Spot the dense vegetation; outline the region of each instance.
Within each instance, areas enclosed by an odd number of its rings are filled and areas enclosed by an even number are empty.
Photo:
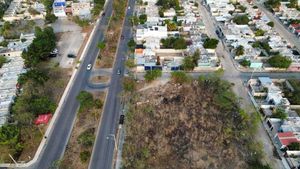
[[[187,43],[185,39],[181,37],[177,38],[173,37],[168,37],[170,38],[162,39],[161,40],[162,46],[163,48],[176,49],[186,49],[187,47]]]
[[[179,1],[180,0],[158,0],[156,4],[158,6],[160,6],[164,9],[168,9],[172,8],[176,9],[180,8]]]
[[[269,42],[261,41],[257,41],[253,43],[252,46],[254,48],[259,48],[264,50],[268,53],[270,53],[271,48],[268,43]]]
[[[245,54],[244,53],[244,47],[240,45],[240,46],[237,47],[235,51],[235,55],[238,56]]]
[[[94,16],[98,16],[103,8],[104,4],[105,4],[105,0],[94,0],[94,4],[95,4],[93,9],[92,12]]]
[[[287,87],[284,91],[284,94],[288,99],[292,105],[300,105],[300,81],[298,80],[289,80],[289,82],[293,88],[295,90],[293,91],[287,90]]]
[[[272,56],[269,60],[268,58],[268,63],[273,67],[278,68],[282,68],[287,69],[290,65],[293,62],[290,59],[281,55],[274,55],[276,56]]]
[[[207,49],[216,49],[218,44],[219,40],[212,38],[208,38],[204,40],[204,42],[203,47]]]
[[[0,20],[2,20],[2,18],[6,10],[9,6],[9,5],[12,0],[3,0],[5,1],[1,1],[0,4]]]
[[[50,53],[51,52],[55,49],[56,45],[56,38],[52,28],[50,27],[46,27],[43,31],[40,27],[36,27],[35,31],[35,35],[36,37],[28,48],[28,50],[23,52],[22,56],[25,60],[25,63],[26,67],[33,67],[37,66],[40,62],[47,60]]]
[[[239,25],[247,25],[249,22],[250,21],[247,15],[237,15],[233,18],[233,22]]]
[[[238,63],[240,63],[240,65],[241,65],[245,67],[246,67],[250,66],[251,62],[248,60],[244,59]]]

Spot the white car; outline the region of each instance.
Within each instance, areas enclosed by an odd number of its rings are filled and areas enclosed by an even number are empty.
[[[93,65],[89,64],[88,63],[87,70],[91,70],[92,66]]]

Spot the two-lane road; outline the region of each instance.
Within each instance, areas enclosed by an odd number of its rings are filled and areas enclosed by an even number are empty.
[[[76,116],[77,111],[79,104],[76,97],[80,91],[85,89],[89,82],[88,82],[91,72],[86,69],[88,64],[94,63],[97,57],[99,50],[97,47],[99,41],[103,40],[105,31],[108,24],[109,19],[112,13],[112,1],[110,0],[107,3],[105,11],[106,15],[102,17],[96,26],[96,31],[93,38],[92,36],[90,45],[87,49],[87,53],[85,57],[82,62],[77,75],[74,80],[74,84],[71,86],[70,91],[65,100],[61,110],[59,113],[57,120],[54,125],[52,131],[47,139],[46,144],[37,161],[31,168],[42,169],[47,169],[51,167],[55,161],[60,159],[64,152],[70,136]]]
[[[129,0],[124,24],[122,30],[122,34],[125,38],[119,42],[116,58],[112,73],[111,79],[111,83],[106,100],[102,117],[94,146],[92,155],[89,166],[89,169],[111,169],[113,164],[114,151],[115,147],[115,140],[114,136],[116,131],[117,123],[119,117],[120,107],[120,102],[119,95],[122,89],[122,79],[124,72],[125,67],[124,64],[125,61],[122,59],[126,53],[128,49],[127,47],[127,43],[131,37],[131,27],[129,19],[133,12],[135,0]],[[121,75],[118,75],[117,72],[118,68],[121,72]]]

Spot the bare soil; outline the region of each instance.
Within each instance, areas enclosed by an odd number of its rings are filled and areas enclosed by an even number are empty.
[[[94,76],[93,78],[92,76],[91,82],[94,83],[105,83],[109,82],[110,78],[109,76]]]
[[[235,128],[232,117],[233,113],[229,111],[221,109],[214,104],[214,97],[211,91],[199,86],[196,81],[192,83],[180,85],[169,82],[162,86],[155,86],[151,88],[144,88],[130,97],[130,103],[128,112],[126,115],[126,137],[123,150],[123,157],[122,162],[124,168],[129,169],[135,168],[172,169],[239,169],[248,167],[243,155],[238,145],[243,143],[233,138],[231,133]]]

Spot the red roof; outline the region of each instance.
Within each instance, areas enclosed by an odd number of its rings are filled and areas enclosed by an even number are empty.
[[[284,132],[280,133],[277,133],[277,134],[279,138],[286,137],[294,137],[294,136],[293,132]]]
[[[300,29],[294,31],[298,32],[296,33],[300,33]]]
[[[48,113],[50,114],[45,114],[39,115],[37,119],[36,119],[34,123],[37,125],[42,124],[47,124],[50,120],[52,116],[52,114]]]
[[[280,133],[277,133],[277,135],[282,145],[286,146],[290,144],[291,143],[295,142],[299,142],[297,138],[294,136],[293,132],[284,132]]]
[[[296,27],[300,27],[300,24],[292,24],[289,26],[296,28]]]

